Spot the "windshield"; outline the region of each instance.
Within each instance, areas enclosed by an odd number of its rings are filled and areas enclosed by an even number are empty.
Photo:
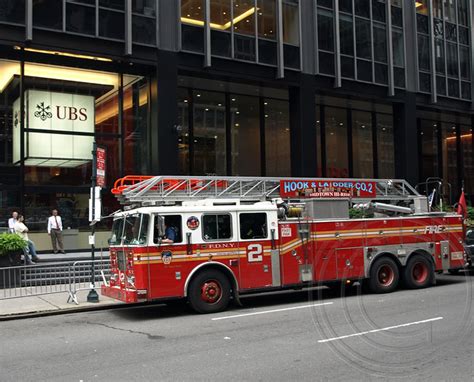
[[[120,218],[113,221],[111,236],[109,240],[109,245],[117,245],[121,244],[121,240],[123,229],[124,218]]]
[[[139,214],[131,215],[115,220],[113,224],[111,237],[109,240],[109,245],[131,245],[146,244],[148,231],[149,215]]]

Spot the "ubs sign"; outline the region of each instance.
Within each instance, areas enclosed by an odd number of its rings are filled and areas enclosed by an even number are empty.
[[[26,90],[25,95],[25,163],[38,166],[54,166],[73,167],[92,159],[91,150],[94,136],[82,135],[86,133],[93,134],[95,123],[95,98],[91,96],[35,90]],[[20,159],[20,125],[19,121],[20,109],[20,99],[16,99],[13,106],[14,126],[13,138],[14,148],[13,162],[17,163]]]
[[[43,129],[61,131],[72,131],[94,133],[94,97],[72,94],[32,90],[28,90],[26,96],[28,113],[26,126],[30,129]]]

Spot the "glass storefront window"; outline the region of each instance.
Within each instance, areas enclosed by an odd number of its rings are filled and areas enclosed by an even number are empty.
[[[377,135],[378,177],[381,178],[390,179],[395,177],[395,164],[394,141],[393,116],[389,114],[376,113],[377,129]]]
[[[443,173],[444,181],[447,181],[451,186],[451,192],[452,190],[451,198],[455,198],[459,195],[458,178],[457,146],[456,125],[453,123],[441,122],[442,142]]]
[[[229,0],[210,0],[210,18],[211,38],[211,44],[212,54],[218,56],[231,57],[231,33],[232,21],[231,14],[232,16],[231,1]]]
[[[193,131],[194,157],[194,174],[203,175],[224,175],[226,172],[226,131],[225,108],[225,98],[223,93],[199,91],[195,90],[193,95],[194,103],[193,118],[194,116]]]
[[[265,150],[266,176],[291,176],[290,135],[289,112],[289,103],[285,101],[267,99],[264,103],[265,131]]]
[[[0,60],[0,114],[3,118],[3,130],[0,134],[0,141],[4,141],[0,149],[0,170],[2,174],[2,192],[0,197],[14,205],[10,192],[26,196],[19,201],[28,223],[30,231],[44,230],[45,221],[52,207],[60,208],[66,216],[67,225],[73,228],[88,227],[87,214],[91,172],[92,146],[93,140],[107,149],[107,171],[106,188],[110,187],[123,172],[143,174],[148,172],[148,151],[145,143],[148,139],[148,78],[135,75],[123,75],[123,81],[117,73],[100,72],[92,70],[25,62],[24,93],[25,105],[23,137],[20,128],[22,124],[19,86],[20,62]],[[104,196],[103,209],[114,211],[117,206],[115,201]],[[123,107],[119,109],[120,83],[126,84],[123,90]],[[21,169],[24,176],[22,183],[20,177]],[[21,151],[22,140],[26,144]],[[18,188],[24,182],[24,189]]]
[[[179,127],[178,142],[178,167],[180,174],[189,174],[189,125],[188,121],[189,111],[189,107],[190,99],[188,89],[182,88],[178,88],[178,116],[177,123]]]
[[[132,1],[132,12],[136,14],[141,14],[141,15],[153,17],[156,16],[156,0],[142,0],[140,1]]]
[[[435,122],[427,120],[420,120],[420,131],[421,163],[420,170],[421,178],[423,181],[430,177],[436,177],[440,176],[440,172],[438,159],[439,155],[438,146],[438,134],[439,124]]]
[[[347,115],[346,109],[335,108],[331,107],[325,107],[325,128],[326,150],[326,154],[327,176],[344,178],[349,177],[348,158]]]
[[[353,158],[353,176],[357,178],[373,178],[373,152],[372,129],[372,116],[370,112],[366,112],[354,110],[352,112],[352,136]]]
[[[464,182],[465,190],[468,194],[474,194],[474,161],[473,138],[473,131],[471,127],[467,125],[461,125],[460,135],[461,139],[462,154],[463,164],[463,178]]]
[[[236,95],[231,95],[230,114],[231,112],[232,152],[232,175],[239,176],[257,176],[261,175],[260,138],[259,103],[259,99],[255,97]]]
[[[149,152],[145,143],[149,141],[148,130],[148,101],[149,89],[147,80],[143,78],[139,79],[134,79],[133,82],[124,86],[123,113],[123,132],[124,146],[123,150],[124,170],[124,174],[143,174],[147,172],[148,164]]]

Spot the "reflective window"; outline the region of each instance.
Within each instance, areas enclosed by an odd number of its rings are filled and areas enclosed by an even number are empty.
[[[357,178],[373,178],[373,152],[372,129],[372,116],[370,112],[352,110],[352,136],[353,158],[353,176]]]
[[[0,3],[0,22],[8,23],[23,24],[25,23],[25,0],[5,0]]]
[[[364,19],[356,18],[356,47],[357,57],[368,59],[372,59],[372,52],[371,48],[372,44],[371,39],[371,33],[370,22]]]
[[[333,52],[334,50],[334,37],[333,16],[332,12],[330,12],[320,9],[318,12],[318,49]]]
[[[268,237],[268,229],[266,213],[241,213],[239,216],[240,236],[240,239],[246,240],[257,239],[264,239]]]
[[[125,23],[125,16],[123,12],[119,12],[101,9],[99,11],[99,35],[105,37],[122,40],[124,39]]]
[[[378,177],[381,178],[390,179],[395,177],[395,166],[394,143],[393,116],[389,114],[376,113],[376,118],[377,124],[376,128],[377,140],[377,155],[378,159],[377,163],[378,171]]]
[[[265,138],[266,176],[291,176],[290,135],[289,112],[289,103],[285,101],[266,99],[264,103],[265,131]]]
[[[352,17],[344,15],[341,15],[340,18],[340,48],[341,54],[353,56],[354,54],[354,49],[353,28],[353,24]]]
[[[144,17],[132,15],[132,38],[133,42],[147,44],[152,45],[156,45],[156,36],[157,32],[156,19],[153,17]]]
[[[203,30],[204,22],[204,0],[188,0],[181,2],[181,12],[182,34],[182,46],[184,50],[199,52],[204,52],[204,28]]]
[[[421,166],[420,171],[421,175],[421,179],[426,179],[429,177],[437,177],[441,175],[440,173],[438,157],[439,156],[438,147],[438,131],[439,127],[437,123],[433,121],[421,120],[420,138],[421,156]]]
[[[225,108],[225,100],[224,93],[208,92],[195,90],[193,95],[194,103],[194,108],[193,115],[194,119],[193,130],[194,156],[194,174],[202,175],[211,174],[224,175],[226,172],[226,131]]]
[[[136,14],[141,14],[141,15],[153,17],[156,16],[156,0],[135,0],[133,1],[132,2],[132,12]]]
[[[474,160],[473,139],[472,130],[471,126],[467,125],[461,125],[460,129],[461,145],[462,149],[463,169],[463,177],[465,184],[464,184],[467,192],[471,194],[474,190]]]
[[[33,2],[33,25],[36,27],[42,27],[44,28],[62,30],[63,28],[63,0],[37,0]]]
[[[453,195],[459,195],[458,184],[458,171],[457,152],[456,123],[441,122],[442,142],[442,148],[443,170],[443,175],[445,180],[451,184]]]
[[[71,3],[68,2],[66,5],[66,30],[72,32],[83,34],[92,35],[96,35],[96,15],[95,8]]]
[[[326,150],[326,154],[327,176],[332,177],[339,177],[343,178],[349,176],[348,161],[347,121],[347,114],[346,109],[342,109],[330,107],[325,107],[325,128]]]
[[[190,99],[188,89],[182,88],[178,88],[178,112],[177,125],[179,126],[178,135],[178,168],[180,174],[190,174],[189,142],[189,125],[188,120]]]
[[[202,236],[205,241],[228,239],[232,238],[231,214],[215,214],[213,215],[207,214],[202,216]]]
[[[252,36],[255,35],[255,21],[256,11],[253,0],[233,0],[233,25],[234,33]]]
[[[239,176],[261,175],[260,142],[259,98],[255,97],[236,95],[231,95],[230,111],[231,115],[232,165],[232,175]]]
[[[257,15],[258,25],[258,37],[261,38],[273,40],[276,40],[276,2],[273,0],[258,0],[258,11]]]
[[[298,1],[294,0],[283,0],[283,42],[286,44],[299,45],[299,22]]]

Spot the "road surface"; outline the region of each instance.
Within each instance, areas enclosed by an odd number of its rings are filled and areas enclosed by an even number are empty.
[[[360,295],[355,288],[345,293],[336,288],[262,295],[243,298],[244,307],[235,307],[225,312],[209,315],[196,315],[185,307],[159,305],[1,322],[0,381],[146,381],[207,380],[239,381],[246,380],[277,381],[304,380],[312,381],[355,380],[375,380],[383,377],[388,380],[472,380],[474,376],[474,361],[472,275],[456,276],[444,275],[438,278],[438,285],[428,289],[414,291],[402,290],[387,295]]]

